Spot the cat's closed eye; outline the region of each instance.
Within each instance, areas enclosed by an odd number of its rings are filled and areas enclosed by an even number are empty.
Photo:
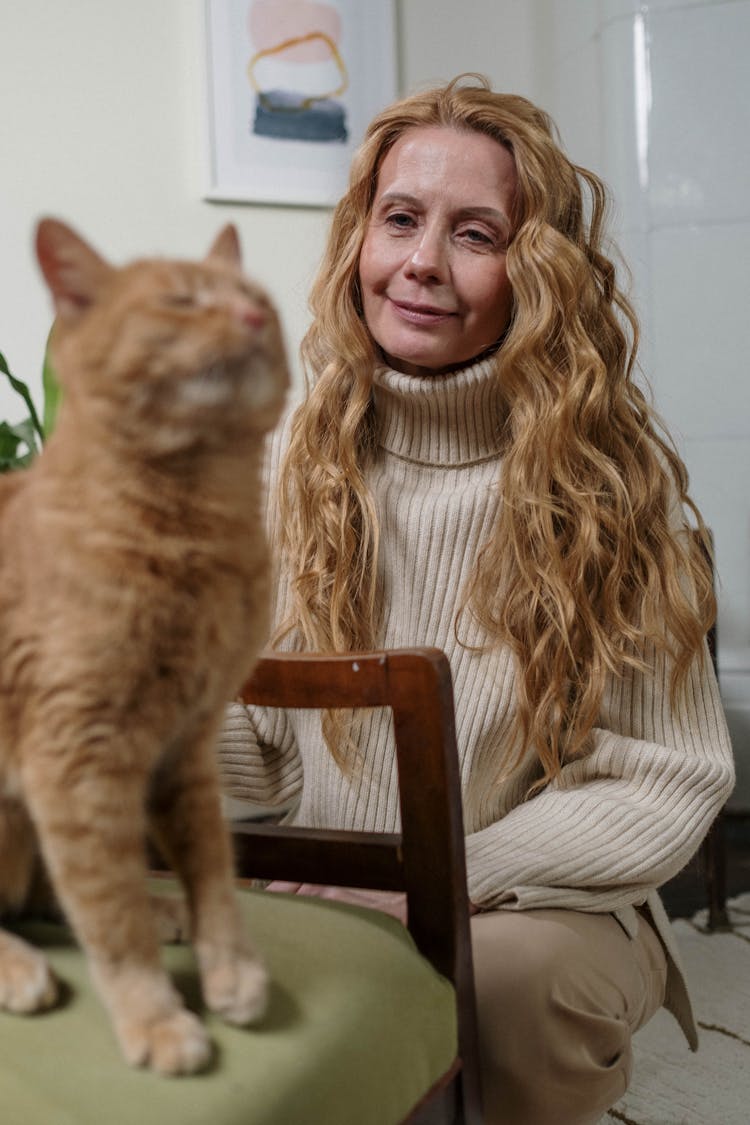
[[[172,308],[187,308],[195,306],[196,300],[194,294],[186,292],[180,292],[176,293],[166,293],[161,298],[162,304]]]

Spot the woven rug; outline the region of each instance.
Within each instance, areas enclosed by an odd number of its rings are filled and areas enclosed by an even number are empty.
[[[689,919],[674,922],[699,1025],[700,1045],[698,1053],[691,1053],[674,1019],[662,1010],[634,1038],[635,1067],[631,1086],[625,1097],[599,1122],[604,1125],[750,1125],[750,893],[729,901],[731,932],[706,933],[704,911]]]

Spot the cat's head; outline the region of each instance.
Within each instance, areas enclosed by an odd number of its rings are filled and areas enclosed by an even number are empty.
[[[114,443],[121,436],[129,447],[156,456],[219,447],[270,429],[280,415],[289,381],[280,326],[275,310],[262,288],[242,275],[238,235],[233,225],[224,226],[203,261],[143,260],[118,268],[108,263],[71,228],[56,220],[45,219],[37,226],[37,258],[53,298],[57,318],[52,336],[52,360],[72,409],[108,427]]]

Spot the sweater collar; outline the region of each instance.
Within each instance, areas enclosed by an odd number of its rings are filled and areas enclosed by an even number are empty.
[[[452,466],[468,465],[498,457],[501,445],[501,397],[497,381],[495,361],[490,356],[460,371],[431,376],[411,376],[385,368],[376,369],[373,381],[373,394],[377,424],[378,447],[405,460],[428,464]]]

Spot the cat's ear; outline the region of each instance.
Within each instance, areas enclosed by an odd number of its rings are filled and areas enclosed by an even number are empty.
[[[238,269],[241,269],[241,251],[239,237],[236,227],[232,224],[227,224],[219,233],[212,244],[207,255],[207,259],[215,259]]]
[[[65,224],[53,219],[42,219],[38,225],[36,233],[36,251],[39,264],[52,295],[57,316],[64,320],[74,320],[92,304],[102,284],[113,269],[78,234]]]

